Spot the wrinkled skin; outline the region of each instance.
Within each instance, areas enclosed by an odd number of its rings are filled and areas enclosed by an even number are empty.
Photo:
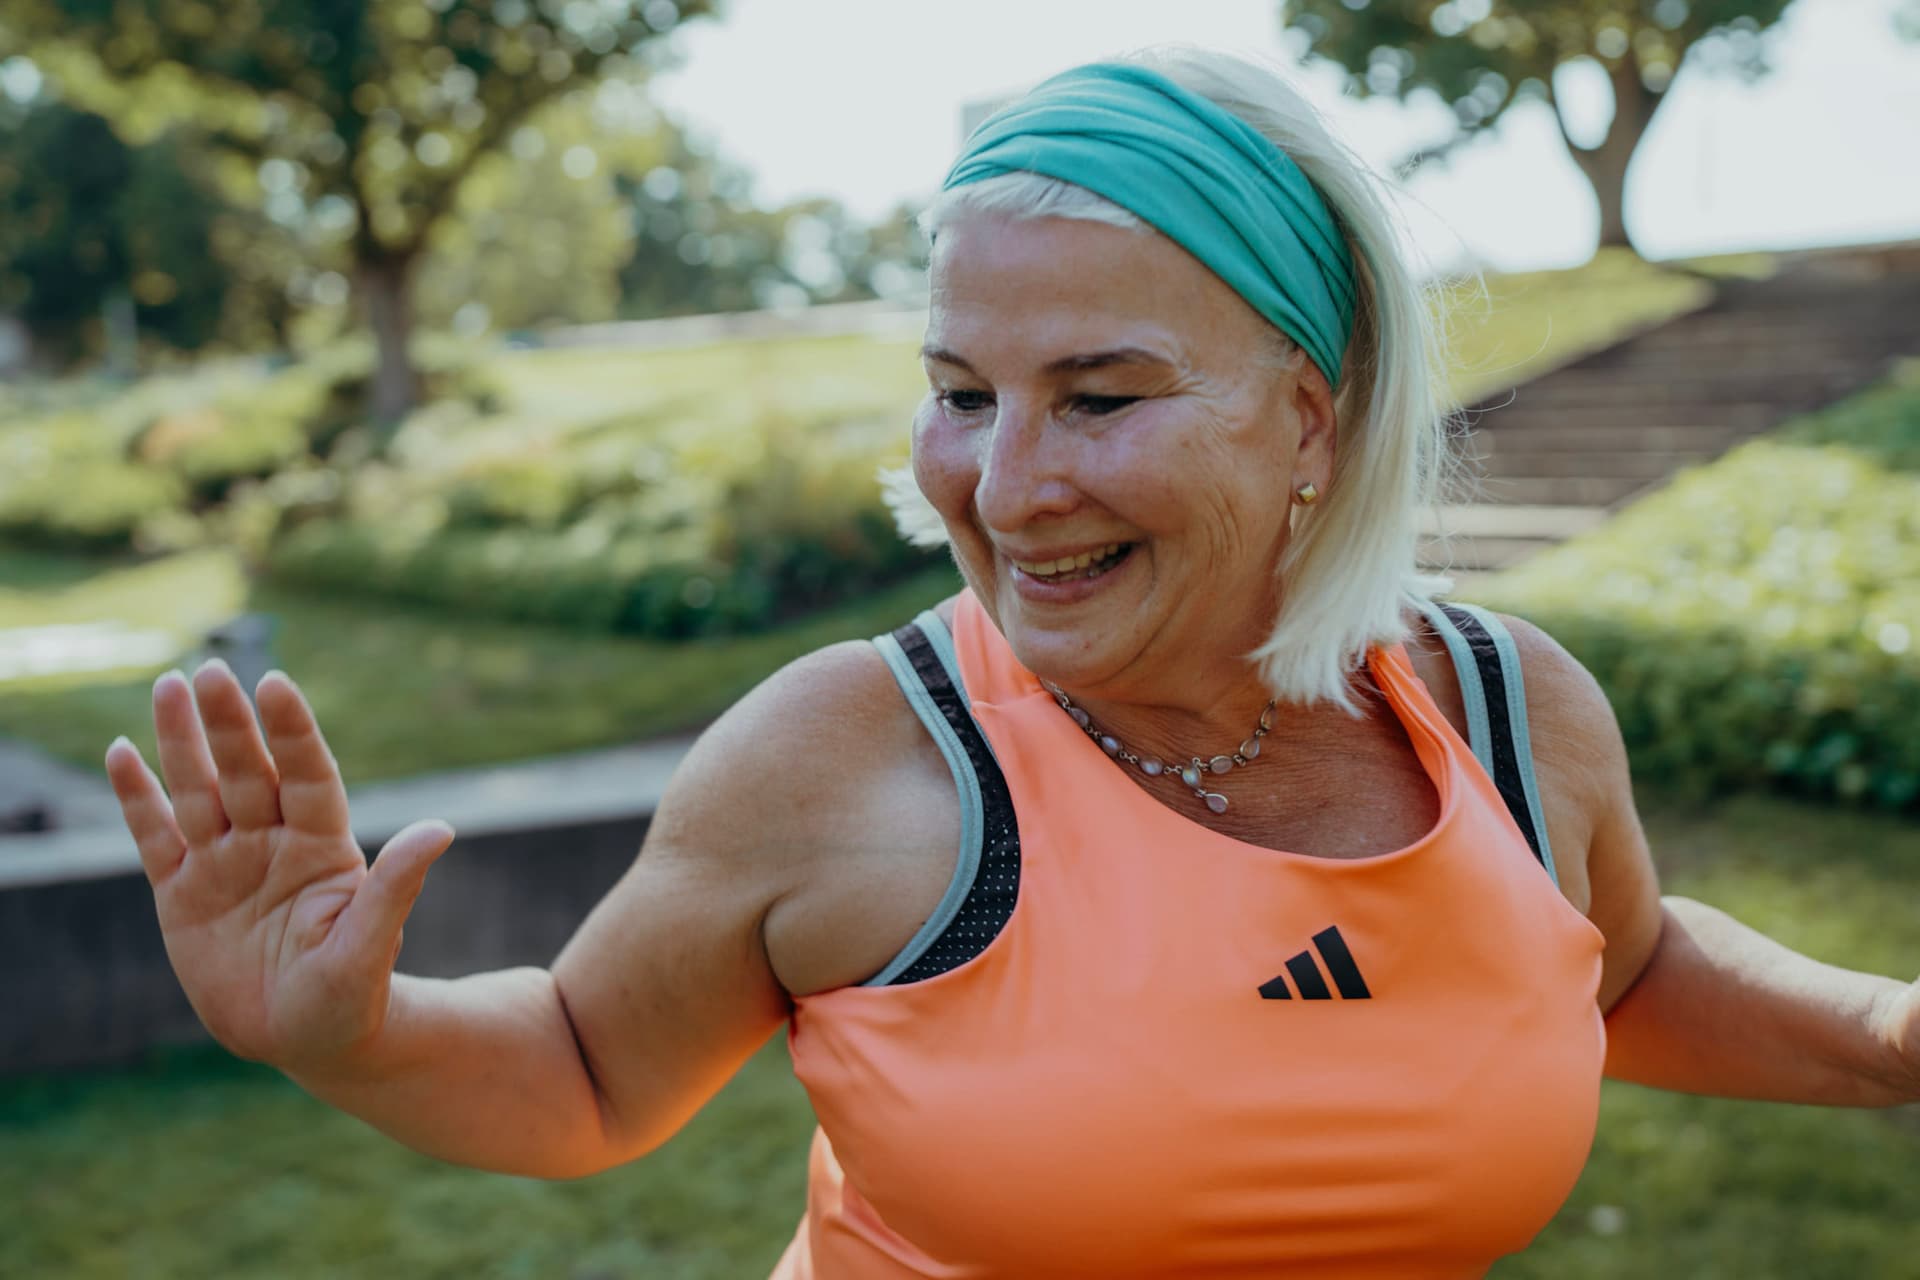
[[[973,216],[941,229],[931,265],[932,305],[924,358],[932,390],[914,424],[914,476],[946,524],[961,572],[1025,666],[1063,686],[1102,720],[1145,741],[1230,742],[1244,737],[1267,698],[1246,655],[1265,639],[1280,606],[1274,568],[1288,543],[1291,494],[1305,482],[1328,491],[1335,434],[1330,389],[1318,370],[1297,353],[1283,365],[1274,331],[1233,290],[1175,244],[1156,234],[1081,221]],[[1014,561],[1115,541],[1138,544],[1089,599],[1062,604],[1023,595]]]

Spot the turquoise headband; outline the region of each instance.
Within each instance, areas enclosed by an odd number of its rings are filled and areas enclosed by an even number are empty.
[[[1238,116],[1143,66],[1095,63],[1051,78],[974,130],[943,184],[947,190],[1011,172],[1032,171],[1083,187],[1131,211],[1187,250],[1305,350],[1335,388],[1354,320],[1355,298],[1352,257],[1323,198],[1291,158]]]

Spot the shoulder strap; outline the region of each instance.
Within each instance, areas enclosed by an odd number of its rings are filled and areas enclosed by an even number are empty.
[[[1469,745],[1506,804],[1518,828],[1553,881],[1558,882],[1538,792],[1527,725],[1523,673],[1511,634],[1495,615],[1474,605],[1427,602],[1422,610],[1446,644],[1458,674],[1469,725]]]
[[[909,624],[873,640],[910,705],[940,749],[956,782],[962,817],[959,854],[953,875],[939,904],[901,951],[876,975],[861,985],[878,986],[922,980],[954,967],[981,951],[1008,920],[1018,893],[1019,846],[1010,793],[987,740],[975,722],[947,627],[929,610]]]

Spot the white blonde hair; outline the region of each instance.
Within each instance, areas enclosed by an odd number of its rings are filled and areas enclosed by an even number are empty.
[[[1407,637],[1406,608],[1449,588],[1447,578],[1420,573],[1416,560],[1421,521],[1451,471],[1442,330],[1426,295],[1401,259],[1381,181],[1331,133],[1316,111],[1278,71],[1232,55],[1191,48],[1161,48],[1128,56],[1245,120],[1291,157],[1325,198],[1349,244],[1357,272],[1355,320],[1334,402],[1338,434],[1329,490],[1310,508],[1294,508],[1292,538],[1278,566],[1282,606],[1269,638],[1249,655],[1275,698],[1305,704],[1325,700],[1357,713],[1351,680],[1370,646],[1393,644]],[[1085,189],[1038,174],[1016,172],[943,192],[921,218],[929,237],[964,214],[1079,219],[1158,233],[1132,213]],[[946,542],[944,523],[919,491],[909,468],[883,474],[883,491],[903,535],[919,546]],[[1305,353],[1275,329],[1290,364],[1299,365]]]

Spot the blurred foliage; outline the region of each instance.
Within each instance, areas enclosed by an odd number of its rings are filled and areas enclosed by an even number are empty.
[[[11,0],[0,20],[7,41],[25,48],[73,101],[108,115],[136,133],[187,120],[262,192],[268,216],[310,235],[331,233],[339,240],[381,354],[369,408],[377,421],[391,422],[417,402],[419,387],[409,356],[414,276],[420,259],[476,166],[502,148],[538,109],[601,79],[644,75],[658,37],[712,8],[709,0],[430,0],[222,0]]]
[[[1280,13],[1301,54],[1325,58],[1348,70],[1350,89],[1362,96],[1385,95],[1404,100],[1418,91],[1434,93],[1455,112],[1456,133],[1403,161],[1403,171],[1444,158],[1523,100],[1542,100],[1553,110],[1570,153],[1593,185],[1601,206],[1601,245],[1627,244],[1621,213],[1626,166],[1683,62],[1754,76],[1766,69],[1759,33],[1779,19],[1790,0],[1631,0],[1597,4],[1587,0],[1280,0]],[[1576,64],[1598,69],[1612,86],[1613,118],[1599,141],[1584,140],[1563,110],[1555,72]]]
[[[369,343],[341,343],[308,361],[267,374],[258,366],[210,365],[197,376],[152,379],[114,396],[56,398],[45,412],[11,417],[0,399],[0,536],[20,546],[50,549],[169,551],[217,543],[233,546],[257,561],[284,521],[331,509],[342,471],[350,470],[374,449],[361,409],[375,360]],[[427,387],[450,407],[472,413],[497,407],[499,391],[456,345],[428,344],[420,357]]]
[[[0,534],[26,546],[174,551],[221,544],[290,581],[436,602],[462,611],[670,636],[750,628],[887,579],[922,562],[898,543],[879,499],[874,468],[904,459],[907,421],[925,388],[909,342],[858,338],[736,341],[695,348],[498,351],[452,340],[423,341],[419,355],[433,402],[404,421],[384,459],[361,408],[374,357],[367,341],[337,343],[288,368],[210,364],[200,377],[149,378],[115,395],[96,381],[0,388]],[[1457,353],[1456,395],[1479,395],[1700,301],[1706,286],[1694,277],[1609,251],[1576,271],[1498,277],[1442,295]],[[499,281],[532,294],[537,285],[509,269]]]
[[[123,143],[104,118],[42,95],[22,104],[0,94],[0,309],[19,317],[33,337],[35,362],[56,369],[104,352],[103,315],[117,301],[128,307],[141,338],[189,350],[220,339],[264,345],[282,338],[290,306],[279,281],[258,281],[241,267],[247,258],[286,256],[285,236],[264,219],[231,205],[218,191],[188,130],[173,131],[140,146]]]
[[[819,339],[732,343],[710,348],[633,354],[616,361],[591,352],[527,353],[495,367],[512,390],[512,408],[493,419],[429,410],[415,416],[394,440],[389,463],[359,467],[346,477],[336,516],[302,523],[272,545],[269,570],[278,582],[433,602],[461,612],[666,637],[747,631],[858,593],[931,562],[899,539],[880,500],[876,470],[905,459],[907,419],[922,387],[907,344]],[[541,410],[555,380],[567,384],[569,412]]]
[[[653,108],[637,84],[610,81],[550,105],[513,135],[508,148],[478,165],[434,241],[419,284],[419,313],[424,322],[470,335],[486,328],[516,332],[554,324],[723,312],[910,294],[919,291],[926,248],[905,210],[868,228],[832,201],[815,199],[772,209],[754,203],[750,176]]]
[[[1595,531],[1476,585],[1474,598],[1539,623],[1594,672],[1614,705],[1637,771],[1693,791],[1770,785],[1893,809],[1920,808],[1920,456],[1920,361],[1909,361],[1885,384],[1686,472]]]
[[[118,298],[132,298],[142,340],[195,349],[216,338],[229,346],[311,349],[353,329],[356,293],[387,359],[387,410],[404,383],[419,393],[418,371],[394,367],[413,323],[466,336],[595,321],[800,305],[918,293],[925,247],[906,209],[868,227],[831,201],[813,199],[774,209],[756,205],[749,177],[648,102],[647,75],[661,59],[652,43],[545,83],[566,45],[530,31],[520,5],[447,6],[439,27],[403,39],[386,28],[401,19],[376,4],[349,41],[347,16],[295,4],[291,33],[327,65],[296,77],[276,42],[241,56],[223,39],[211,51],[182,45],[177,29],[199,32],[204,5],[127,6],[140,20],[110,39],[50,23],[51,9],[30,4],[0,14],[0,47],[28,47],[34,56],[8,59],[0,125],[18,143],[0,171],[0,307],[18,307],[43,368],[101,354],[102,313]],[[501,22],[542,49],[531,89],[493,84],[500,67],[443,39]],[[554,19],[597,45],[633,32],[573,6]],[[612,7],[663,24],[670,4]],[[514,58],[509,40],[487,57]]]
[[[216,381],[201,399],[143,394],[0,425],[0,536],[24,547],[161,552],[227,545],[283,583],[432,603],[461,613],[671,637],[752,630],[892,580],[933,562],[898,539],[880,497],[876,469],[904,461],[909,414],[924,388],[911,345],[858,338],[755,341],[677,350],[519,352],[481,364],[461,343],[429,344],[422,357],[435,401],[406,420],[385,451],[355,405],[373,364],[368,343],[346,344],[270,375]]]

